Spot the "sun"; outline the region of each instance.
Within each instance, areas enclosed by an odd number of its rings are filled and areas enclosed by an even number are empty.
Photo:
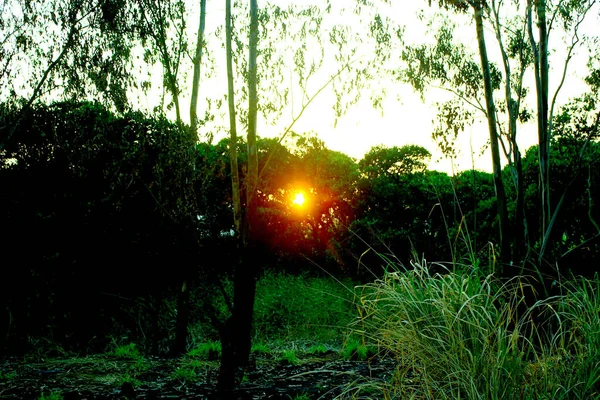
[[[303,194],[301,193],[297,193],[294,198],[293,201],[294,204],[299,206],[303,206],[305,202],[305,198]]]

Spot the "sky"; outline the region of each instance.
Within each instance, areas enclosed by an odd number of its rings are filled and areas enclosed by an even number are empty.
[[[433,154],[429,168],[451,173],[472,168],[487,171],[492,169],[491,158],[486,146],[489,136],[485,116],[477,114],[475,123],[460,134],[458,144],[461,153],[452,161],[444,157],[431,137],[436,110],[434,102],[450,98],[449,92],[429,87],[423,99],[408,85],[386,76],[369,81],[361,90],[361,99],[336,121],[333,110],[335,99],[331,85],[327,86],[307,108],[292,130],[298,133],[312,132],[317,134],[329,148],[359,159],[372,147],[377,145],[398,146],[414,144],[423,146]],[[327,43],[330,28],[336,24],[346,24],[355,36],[346,47],[356,47],[357,66],[374,55],[374,44],[367,38],[365,21],[370,21],[373,14],[378,13],[389,18],[394,24],[404,27],[404,40],[411,44],[432,42],[432,34],[427,29],[427,22],[440,10],[428,6],[427,0],[391,0],[388,5],[382,0],[373,0],[380,5],[374,9],[365,8],[358,16],[352,12],[355,2],[350,0],[332,0],[332,12],[326,16],[321,30],[325,53],[324,63],[308,83],[307,95],[312,96],[338,69],[340,64],[333,61],[334,50]],[[209,75],[208,68],[203,67],[203,76],[200,87],[200,95],[222,100],[226,94],[225,57],[222,41],[224,35],[216,36],[215,31],[224,24],[224,5],[222,1],[207,0],[207,30],[210,57],[214,60],[214,69]],[[263,87],[259,87],[259,97],[270,91],[290,90],[291,95],[279,118],[258,118],[258,136],[278,137],[286,130],[299,112],[302,101],[297,80],[290,67],[289,76],[284,73],[281,82],[263,82]],[[586,88],[581,79],[588,73],[585,65],[587,52],[581,48],[570,65],[567,80],[559,98],[559,104],[582,93]],[[564,59],[564,45],[557,30],[551,40],[551,94],[557,87]],[[470,16],[453,16],[452,21],[456,22],[455,41],[470,46],[477,57],[475,29]],[[228,135],[228,117],[226,103],[222,110],[216,113],[216,122],[201,128],[201,139],[211,132],[216,141]],[[182,119],[189,123],[188,109],[191,85],[191,64],[188,60],[181,86]],[[519,141],[522,151],[536,143],[537,134],[534,120],[529,124],[520,126]],[[197,1],[189,0],[188,37],[192,48],[195,41],[199,13]],[[151,110],[160,103],[160,90],[132,99],[143,109]],[[306,59],[318,58],[316,42],[283,42],[290,52],[306,44]],[[485,32],[490,60],[500,65],[500,55],[490,27]],[[586,34],[597,35],[598,7],[591,10],[582,29]],[[271,4],[276,4],[283,8],[291,4],[301,7],[314,4],[323,5],[326,0],[272,0]],[[387,91],[380,111],[373,108],[369,96]],[[162,87],[161,67],[156,66],[151,72],[154,88]],[[399,45],[395,43],[391,60],[385,67],[396,68],[401,67],[398,57]],[[531,91],[530,100],[535,96],[531,70],[525,78]],[[207,105],[201,98],[198,115],[203,115]],[[238,122],[239,135],[245,135],[243,122]],[[288,67],[294,63],[289,55],[284,65]],[[265,6],[267,0],[258,0],[259,8]],[[241,14],[239,24],[247,23]]]
[[[296,132],[316,132],[330,149],[340,151],[358,160],[374,145],[397,146],[416,144],[425,147],[432,153],[430,168],[450,173],[472,168],[487,171],[492,171],[491,157],[486,145],[489,137],[486,120],[483,115],[476,115],[476,123],[466,128],[459,137],[460,156],[453,160],[444,157],[431,137],[436,110],[433,103],[450,96],[445,91],[431,88],[426,92],[424,101],[407,84],[385,78],[378,81],[373,81],[365,89],[361,100],[336,122],[332,109],[335,99],[329,87],[322,92],[306,110],[292,129]],[[391,18],[395,23],[405,26],[405,41],[418,43],[431,40],[431,35],[426,32],[425,21],[439,10],[428,7],[426,0],[395,0],[389,5],[381,5],[376,11]],[[582,93],[586,89],[581,79],[586,75],[585,60],[586,52],[582,50],[577,54],[570,67],[565,86],[559,98],[559,103]],[[275,137],[280,135],[298,113],[300,99],[296,97],[293,113],[291,104],[283,113],[278,123],[272,125],[259,118],[258,129],[259,136]],[[551,93],[557,87],[564,57],[564,47],[561,41],[553,37],[551,53]],[[470,17],[453,17],[458,25],[455,39],[472,47],[476,52],[475,29]],[[522,151],[536,143],[537,135],[535,120],[529,124],[520,126],[519,141]],[[352,4],[334,2],[334,9],[325,24],[346,23],[360,25],[358,18],[351,13],[335,8],[341,4]],[[315,74],[312,84],[312,94],[338,67],[326,63],[320,73]],[[373,108],[368,98],[370,93],[386,89],[387,93],[382,112]],[[500,64],[500,57],[492,31],[488,28],[485,32],[491,60]],[[585,30],[593,33],[598,22],[598,9],[590,12]],[[358,55],[368,57],[373,50],[372,44],[368,43],[359,48]],[[534,87],[531,71],[526,78],[533,97]],[[315,3],[319,0],[295,1],[299,5]],[[278,0],[277,5],[285,6],[290,0]],[[294,90],[293,83],[287,82],[283,86]],[[224,70],[225,61],[216,63]],[[419,14],[426,16],[423,21],[418,18]],[[220,13],[219,9],[211,13]],[[259,1],[260,8],[264,2]]]
[[[472,126],[468,126],[459,138],[460,155],[453,161],[444,156],[431,138],[431,133],[436,112],[434,102],[449,97],[447,92],[433,88],[427,91],[424,101],[415,93],[409,85],[399,82],[386,82],[385,86],[391,93],[386,100],[383,115],[364,101],[341,120],[337,127],[327,121],[324,112],[327,108],[326,104],[320,104],[310,109],[306,118],[299,122],[299,130],[316,130],[331,149],[337,150],[359,159],[374,145],[399,146],[410,144],[420,145],[428,149],[433,155],[430,168],[450,173],[474,167],[480,170],[492,172],[491,156],[487,145],[489,134],[485,117],[479,113],[476,118],[477,122]],[[398,22],[406,26],[405,39],[409,42],[418,42],[427,41],[423,25],[416,16],[421,12],[431,16],[434,12],[427,6],[425,1],[395,1],[390,10]],[[587,88],[583,82],[587,70],[585,66],[587,52],[582,49],[576,55],[569,68],[565,84],[559,95],[559,103],[584,92]],[[564,47],[561,41],[554,40],[555,47],[551,49],[551,94],[557,88],[564,60]],[[475,28],[470,18],[458,18],[455,40],[471,45],[476,52]],[[520,126],[519,142],[522,150],[534,145],[538,139],[535,120]],[[490,58],[500,66],[501,59],[492,31],[488,28],[485,32]],[[598,9],[594,12],[590,12],[585,28],[588,33],[597,31],[598,22]],[[526,78],[533,95],[534,85],[531,72]]]

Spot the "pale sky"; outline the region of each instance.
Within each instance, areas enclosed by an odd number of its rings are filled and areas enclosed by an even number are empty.
[[[459,137],[460,156],[452,163],[443,157],[431,138],[432,122],[435,116],[434,102],[449,98],[447,92],[432,88],[425,93],[425,102],[407,85],[386,77],[370,82],[369,87],[362,90],[362,100],[351,108],[334,126],[333,106],[335,101],[331,87],[326,88],[307,109],[302,117],[293,128],[296,133],[314,132],[332,149],[342,152],[358,160],[374,145],[398,146],[416,144],[425,147],[433,154],[430,168],[447,172],[475,168],[491,172],[489,151],[481,154],[489,136],[485,119],[480,115],[476,124],[467,128]],[[366,38],[358,50],[358,55],[368,60],[373,54],[373,44],[368,42],[365,25],[361,25],[360,18],[351,12],[355,2],[350,0],[331,0],[334,6],[332,13],[325,17],[322,34],[325,45],[325,63],[308,84],[308,96],[314,94],[339,67],[331,58],[333,53],[328,46],[328,29],[335,24],[348,24],[354,33],[366,32],[359,39]],[[203,115],[206,105],[202,98],[208,94],[211,98],[224,100],[227,90],[225,71],[225,55],[222,46],[223,35],[215,37],[214,32],[224,21],[224,2],[208,0],[206,34],[211,35],[208,40],[211,56],[215,61],[215,71],[210,77],[204,76],[200,88],[200,101],[198,115]],[[432,42],[432,37],[426,33],[426,23],[437,10],[429,7],[426,0],[391,0],[391,5],[382,4],[375,10],[365,9],[361,15],[364,20],[370,20],[368,13],[376,12],[390,18],[395,23],[405,26],[405,41],[411,43]],[[278,90],[289,89],[294,95],[278,121],[272,124],[259,117],[258,134],[263,137],[279,137],[301,108],[300,90],[294,76],[277,85]],[[585,66],[587,51],[582,48],[571,64],[567,80],[559,98],[561,103],[583,92],[586,88],[581,79],[588,73]],[[551,93],[556,89],[564,58],[564,46],[560,39],[560,32],[556,32],[551,39]],[[472,47],[477,57],[475,30],[470,17],[453,17],[457,24],[455,40]],[[181,86],[182,119],[188,123],[192,68],[188,60],[183,72],[189,76]],[[221,114],[217,114],[214,126],[205,127],[201,134],[213,132],[217,141],[227,135],[228,123],[227,107],[225,102]],[[188,33],[191,47],[195,46],[199,10],[198,1],[189,1]],[[519,126],[521,151],[536,143],[535,121],[526,126]],[[141,95],[137,101],[140,107],[150,110],[160,103],[160,91],[147,96]],[[598,7],[590,10],[584,29],[586,34],[597,35]],[[493,32],[488,27],[486,34],[490,59],[500,64],[500,58]],[[369,96],[384,89],[388,92],[382,112],[371,107]],[[324,4],[325,0],[276,0],[282,8],[292,3],[298,6],[317,4]],[[157,67],[152,72],[154,87],[162,87],[161,68]],[[527,77],[532,99],[535,91],[531,70]],[[238,125],[238,134],[246,136],[241,121]],[[292,51],[302,43],[287,43]],[[267,3],[263,0],[258,0],[259,9]],[[309,41],[305,44],[310,50],[315,45]],[[240,14],[238,24],[247,23]],[[391,59],[398,60],[398,52]],[[259,97],[265,88],[259,88]],[[307,60],[312,57],[309,50]],[[350,9],[343,11],[344,5]],[[419,19],[419,13],[425,18]]]
[[[450,173],[454,170],[470,169],[474,164],[477,169],[491,171],[491,161],[489,150],[481,154],[489,136],[486,120],[479,114],[479,123],[467,128],[459,137],[460,156],[453,162],[445,159],[431,138],[432,124],[435,114],[432,104],[449,94],[432,88],[425,96],[425,104],[413,91],[411,87],[403,83],[385,80],[370,85],[374,91],[384,86],[388,92],[383,114],[371,107],[368,94],[334,125],[333,107],[334,99],[330,91],[323,92],[309,107],[293,129],[297,132],[315,132],[325,141],[328,147],[359,159],[374,145],[398,146],[416,144],[425,147],[433,154],[430,168]],[[406,27],[405,41],[418,42],[430,39],[425,34],[425,22],[417,20],[417,13],[421,12],[431,16],[432,11],[425,0],[394,0],[392,6],[382,6],[378,11]],[[585,58],[581,56],[572,63],[565,87],[561,93],[562,103],[570,97],[581,94],[586,88],[581,79],[586,73]],[[469,16],[458,21],[459,28],[456,32],[456,39],[476,49],[475,29]],[[552,74],[551,81],[551,94],[556,87],[563,62],[561,42],[555,36],[553,43],[555,47],[551,55]],[[291,106],[274,128],[259,119],[259,136],[278,136],[292,120]],[[526,126],[520,126],[520,141],[522,152],[536,142],[537,134],[534,121]],[[490,59],[499,63],[500,59],[493,33],[488,29],[486,33]],[[588,31],[598,26],[598,9],[588,15]],[[339,12],[330,24],[353,18],[351,14]],[[313,81],[314,88],[320,86],[331,73],[319,75]],[[366,46],[358,51],[368,55],[373,49]],[[296,4],[314,4],[316,0],[296,1]],[[529,86],[533,97],[534,87],[530,72]],[[283,7],[288,1],[281,0],[277,3]],[[295,108],[296,115],[300,101],[296,101]],[[588,53],[582,50],[583,56]]]

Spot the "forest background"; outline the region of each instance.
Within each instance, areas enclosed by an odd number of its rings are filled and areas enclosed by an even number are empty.
[[[246,366],[252,337],[252,310],[260,271],[348,276],[362,283],[382,276],[392,265],[409,271],[411,260],[440,262],[431,271],[467,271],[507,279],[524,275],[534,276],[530,304],[553,296],[565,275],[595,276],[600,240],[598,199],[599,194],[598,91],[600,83],[596,37],[584,30],[586,20],[598,15],[596,1],[520,2],[441,1],[414,17],[425,33],[423,42],[412,42],[394,16],[394,4],[359,1],[343,9],[329,2],[318,4],[226,3],[222,18],[209,12],[212,3],[108,0],[96,1],[3,2],[2,93],[0,161],[3,253],[2,324],[3,350],[19,354],[30,350],[32,337],[49,337],[85,352],[105,348],[118,329],[135,337],[152,332],[147,344],[156,352],[186,352],[192,324],[202,318],[212,324],[223,345],[222,386],[235,387],[237,366]],[[333,124],[366,104],[389,113],[388,91],[395,95],[398,87],[409,87],[424,99],[435,98],[437,110],[429,131],[440,153],[451,160],[458,158],[463,131],[477,127],[488,142],[492,174],[472,168],[452,175],[428,169],[431,151],[420,145],[374,146],[358,159],[331,149],[314,133],[296,134],[296,123],[310,116],[307,110],[323,97],[331,102]],[[172,326],[143,326],[123,304],[142,298],[157,325],[167,297],[178,303]],[[560,97],[574,64],[587,87],[578,97]],[[520,127],[536,122],[537,145],[522,150]],[[458,32],[467,26],[477,36],[477,48]],[[226,75],[221,88],[204,82]],[[585,69],[575,62],[575,54],[586,54]],[[282,134],[261,138],[256,134],[271,129]],[[247,134],[238,138],[238,127]]]

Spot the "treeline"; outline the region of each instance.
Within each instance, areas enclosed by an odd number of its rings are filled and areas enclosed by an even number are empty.
[[[116,115],[95,103],[65,102],[24,107],[16,101],[0,105],[0,227],[2,269],[0,273],[0,332],[5,352],[21,353],[27,350],[32,338],[43,337],[87,352],[103,348],[112,335],[144,336],[156,352],[168,352],[175,335],[186,335],[188,323],[199,319],[218,320],[211,306],[227,287],[222,282],[231,276],[239,250],[234,239],[228,140],[212,143],[196,143],[185,128],[160,116],[149,116],[136,112]],[[417,257],[492,273],[498,270],[497,225],[492,175],[479,171],[465,171],[453,176],[427,169],[430,153],[420,146],[374,147],[359,161],[329,149],[315,136],[295,135],[283,144],[275,139],[259,139],[259,182],[257,206],[261,221],[259,257],[254,262],[276,271],[344,274],[366,280],[386,269],[386,257],[410,266],[410,258]],[[563,203],[553,229],[547,261],[533,271],[525,264],[523,272],[557,277],[557,271],[590,275],[598,270],[600,208],[593,206],[600,197],[600,143],[579,137],[575,131],[565,129],[556,136],[552,147],[551,201]],[[523,158],[526,216],[532,242],[539,246],[538,177],[537,150],[532,146]],[[241,182],[246,172],[246,144],[240,140],[238,151]],[[200,298],[181,298],[182,287],[202,288]],[[306,202],[302,207],[291,202],[297,190],[305,194]],[[503,177],[512,200],[511,172],[507,167]]]

